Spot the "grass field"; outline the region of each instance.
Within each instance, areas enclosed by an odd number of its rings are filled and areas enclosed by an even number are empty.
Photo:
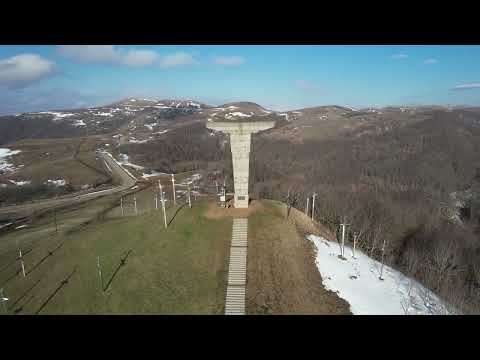
[[[137,216],[96,220],[87,225],[79,225],[81,219],[95,218],[96,214],[106,207],[111,199],[98,199],[86,206],[58,216],[60,231],[56,236],[51,221],[13,232],[0,238],[0,285],[9,299],[7,313],[14,314],[220,314],[224,311],[224,300],[228,263],[228,248],[231,229],[231,219],[206,219],[203,214],[207,205],[206,201],[195,203],[192,209],[177,206],[169,209],[169,220],[176,214],[168,229],[164,229],[160,211],[149,211]],[[16,241],[23,248],[27,277],[23,277],[17,255]],[[100,259],[103,279],[103,291],[97,267],[98,255]]]

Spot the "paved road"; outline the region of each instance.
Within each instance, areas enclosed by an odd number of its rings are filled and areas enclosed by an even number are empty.
[[[113,188],[82,194],[74,194],[65,196],[60,198],[43,200],[32,203],[17,205],[2,207],[0,209],[0,218],[16,216],[26,216],[30,215],[35,211],[62,206],[69,204],[79,203],[85,201],[94,199],[101,196],[114,194],[128,189],[135,185],[136,181],[132,174],[131,174],[114,160],[109,153],[99,153],[112,171],[113,175],[117,175],[121,181],[121,185]]]

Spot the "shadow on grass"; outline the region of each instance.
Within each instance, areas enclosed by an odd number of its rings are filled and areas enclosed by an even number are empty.
[[[28,290],[24,292],[24,294],[19,297],[11,306],[11,308],[13,308],[38,284],[41,280],[42,279],[38,279]],[[23,308],[26,304],[33,296],[30,299],[21,306],[20,307],[15,309],[14,312],[16,314],[23,310]]]
[[[14,264],[21,259],[17,256],[15,259],[1,268],[0,271],[1,272],[5,270]],[[28,250],[22,254],[24,256],[31,252],[33,250],[31,249]]]
[[[15,273],[11,276],[4,282],[2,284],[0,287],[3,287],[9,282],[13,279],[19,274],[22,272],[21,268],[19,269],[17,269]]]
[[[67,284],[72,276],[73,276],[77,269],[77,267],[74,267],[73,271],[63,280],[62,280],[60,284],[55,290],[48,298],[40,307],[35,313],[35,315],[39,314],[50,301],[58,292],[61,288]]]
[[[104,291],[106,291],[109,287],[116,275],[122,266],[124,266],[128,257],[132,251],[133,250],[129,250],[123,258],[121,259],[119,264],[109,280],[106,286],[103,290]]]
[[[170,225],[173,221],[177,215],[180,210],[188,204],[185,203],[181,205],[177,208],[177,209],[168,223],[168,226],[170,226]]]
[[[53,256],[55,252],[61,248],[63,246],[64,242],[63,242],[53,250],[52,251],[48,251],[47,255],[45,256],[26,273],[26,275],[30,274],[32,272],[39,266],[48,258],[51,256]]]

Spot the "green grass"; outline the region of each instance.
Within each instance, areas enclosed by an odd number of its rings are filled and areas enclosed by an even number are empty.
[[[181,208],[168,229],[164,229],[160,211],[150,211],[138,216],[109,219],[82,226],[69,234],[62,231],[59,235],[52,235],[51,225],[44,224],[28,230],[15,232],[0,238],[0,270],[13,260],[14,264],[0,272],[0,287],[4,287],[5,293],[9,298],[9,313],[34,314],[41,309],[40,314],[222,314],[224,307],[224,298],[228,265],[228,240],[231,230],[231,219],[211,220],[203,217],[208,202],[197,202],[192,209],[185,207]],[[23,249],[28,249],[29,242],[36,245],[24,257],[28,274],[26,278],[14,272],[20,269],[19,261],[14,262],[15,244],[18,238]],[[100,256],[105,287],[113,276],[107,291],[102,291],[97,268],[97,256]],[[121,260],[130,251],[124,265],[120,265]],[[61,283],[75,270],[68,283]],[[176,209],[172,207],[169,211],[170,218]],[[57,249],[52,255],[48,256],[48,252]],[[68,213],[62,220],[68,220]]]

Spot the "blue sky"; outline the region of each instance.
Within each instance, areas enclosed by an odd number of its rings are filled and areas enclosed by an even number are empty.
[[[443,105],[480,105],[480,46],[300,46],[113,46],[4,46],[0,47],[0,114],[100,105],[129,97],[152,98],[156,99],[169,98],[195,99],[214,105],[234,101],[252,101],[271,109],[284,110],[331,104],[359,107],[373,106],[438,104]]]

